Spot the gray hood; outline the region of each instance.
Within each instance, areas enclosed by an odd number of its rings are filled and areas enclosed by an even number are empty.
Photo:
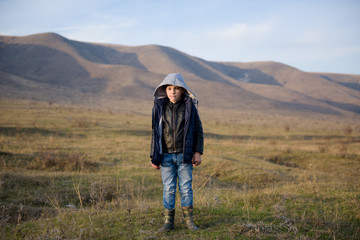
[[[169,73],[165,78],[157,87],[155,90],[153,95],[154,99],[159,99],[167,97],[166,93],[165,86],[169,85],[181,87],[185,89],[185,95],[186,95],[192,98],[194,104],[197,105],[198,101],[196,95],[192,92],[190,88],[188,88],[183,77],[180,73]]]

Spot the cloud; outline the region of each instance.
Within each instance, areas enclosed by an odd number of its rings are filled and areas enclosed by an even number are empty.
[[[193,46],[201,49],[206,46],[213,51],[218,50],[232,51],[253,46],[262,42],[266,42],[271,37],[271,33],[274,28],[274,23],[270,21],[265,22],[256,24],[244,23],[236,23],[219,27],[216,29],[204,29],[203,31],[181,32],[163,33],[164,37],[166,35],[176,36],[172,39],[177,39],[177,42],[181,43],[181,45]]]
[[[300,34],[297,38],[298,39],[294,39],[294,42],[298,44],[317,44],[321,43],[324,39],[324,33],[320,30],[306,30]]]
[[[130,34],[130,30],[137,27],[138,23],[136,19],[124,19],[119,17],[115,19],[111,18],[105,20],[98,23],[87,23],[69,27],[58,28],[54,30],[58,33],[70,39],[84,41],[108,43],[121,43],[121,39],[125,38]]]
[[[209,32],[208,35],[212,37],[219,38],[223,39],[236,40],[240,39],[249,34],[249,28],[248,24],[233,24],[233,25],[224,29],[213,32]]]
[[[190,54],[196,56],[209,60],[220,61],[230,61],[261,60],[265,57],[264,54],[266,54],[263,45],[269,45],[269,41],[273,41],[274,37],[273,31],[276,26],[275,21],[264,21],[257,23],[241,23],[241,22],[220,26],[215,29],[208,28],[201,31],[190,31],[178,33],[176,32],[171,33],[172,39],[167,40],[167,44]]]
[[[222,29],[217,30],[204,33],[204,34],[207,37],[211,39],[209,40],[227,43],[233,43],[240,44],[238,43],[247,44],[252,44],[256,42],[265,40],[269,35],[274,27],[274,23],[270,22],[266,22],[255,24],[241,23],[237,23],[227,26]]]

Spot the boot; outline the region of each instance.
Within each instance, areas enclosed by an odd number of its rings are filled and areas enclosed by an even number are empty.
[[[200,229],[194,224],[193,217],[193,206],[189,206],[191,207],[183,207],[182,209],[184,220],[185,220],[186,228],[191,231],[196,231]]]
[[[174,229],[175,210],[175,208],[173,209],[165,209],[165,221],[164,225],[157,231],[163,232],[167,232]]]

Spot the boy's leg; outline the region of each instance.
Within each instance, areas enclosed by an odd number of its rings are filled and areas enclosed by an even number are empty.
[[[163,160],[161,164],[161,173],[163,185],[163,204],[166,209],[174,209],[175,207],[175,196],[176,192],[177,174],[176,165],[173,158],[173,154],[164,154]]]
[[[184,220],[185,220],[186,226],[188,230],[195,231],[199,230],[197,226],[194,224],[193,217],[193,200],[192,179],[192,172],[193,168],[192,164],[184,164],[181,160],[180,164],[178,161],[178,171],[179,185],[179,189],[181,196],[181,202]]]
[[[175,209],[175,200],[176,188],[177,178],[176,165],[173,159],[173,154],[164,154],[163,160],[161,164],[161,173],[163,184],[163,204],[165,208],[165,222],[163,226],[158,230],[162,232],[167,231],[174,229]]]
[[[192,172],[193,168],[192,164],[186,164],[182,163],[182,154],[181,157],[178,161],[178,166],[177,173],[179,180],[179,189],[181,197],[181,203],[182,207],[188,207],[193,205],[193,200],[192,179]]]

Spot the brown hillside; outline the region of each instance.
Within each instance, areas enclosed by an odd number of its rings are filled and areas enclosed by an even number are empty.
[[[194,90],[199,97],[200,105],[206,108],[213,108],[245,111],[252,110],[269,112],[284,111],[294,114],[300,112],[306,113],[317,112],[336,115],[360,114],[360,76],[354,75],[315,73],[308,73],[280,63],[272,62],[239,63],[217,62],[211,62],[192,56],[169,47],[150,45],[134,47],[119,45],[87,43],[70,40],[53,33],[46,33],[22,37],[0,36],[0,93],[2,97],[40,100],[100,107],[126,109],[142,105],[151,106],[152,94],[154,89],[169,72],[180,72],[184,76],[190,88]]]

